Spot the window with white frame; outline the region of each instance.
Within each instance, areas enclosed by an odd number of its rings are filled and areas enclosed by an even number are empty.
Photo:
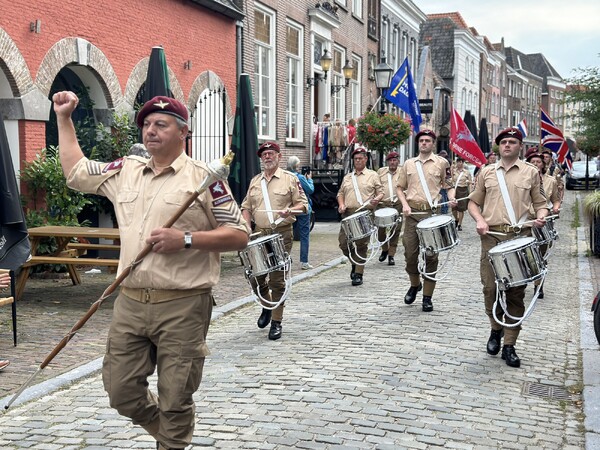
[[[302,127],[303,123],[302,117],[303,95],[303,62],[302,58],[303,52],[303,30],[301,26],[288,22],[286,32],[286,53],[287,65],[286,88],[286,140],[301,141],[303,136],[303,131]]]
[[[381,30],[381,39],[380,48],[383,53],[383,56],[388,57],[388,40],[389,42],[388,35],[388,29],[389,29],[388,25],[388,21],[384,20],[382,21]]]
[[[363,16],[362,13],[363,5],[362,0],[352,0],[352,13],[356,16],[360,18],[364,17]]]
[[[469,58],[467,57],[465,61],[465,81],[469,81],[469,73],[470,69],[469,64]]]
[[[464,87],[461,92],[461,103],[460,108],[462,115],[464,115],[466,108],[467,110],[466,103],[466,90]]]
[[[400,60],[402,61],[407,57],[408,53],[408,37],[406,32],[403,32],[402,35],[402,54]]]
[[[400,31],[396,24],[393,29],[392,36],[392,41],[390,54],[390,58],[388,58],[388,64],[393,68],[400,66]]]
[[[339,48],[333,48],[333,58],[331,71],[332,75],[331,81],[333,85],[345,85],[345,80],[342,69],[345,64],[345,52]],[[345,120],[345,90],[343,88],[332,94],[332,109],[333,119],[338,119]]]
[[[255,110],[258,136],[262,138],[275,138],[275,42],[275,13],[257,5],[255,11],[255,44],[256,48],[255,69]]]
[[[362,95],[361,88],[362,66],[362,62],[361,58],[357,56],[353,56],[352,59],[353,73],[352,77],[350,81],[351,93],[351,117],[356,119],[362,115],[362,109],[361,101]]]
[[[471,83],[475,83],[476,79],[475,78],[475,66],[474,61],[471,61],[470,66],[471,73],[470,77],[471,79]]]

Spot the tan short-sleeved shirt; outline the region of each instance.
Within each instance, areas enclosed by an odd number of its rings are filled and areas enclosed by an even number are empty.
[[[558,189],[558,183],[555,177],[551,176],[547,174],[544,174],[542,180],[543,184],[544,192],[549,202],[554,203],[560,200]]]
[[[390,173],[389,167],[381,167],[377,172],[378,175],[383,188],[384,196],[383,201],[377,206],[384,207],[390,207],[399,204],[399,199],[396,192],[400,171],[398,167],[394,173]],[[391,179],[391,185],[390,182],[390,177]]]
[[[453,174],[452,173],[451,184],[452,186],[463,187],[469,187],[472,183],[472,176],[469,170],[464,167],[461,171],[455,170]],[[458,179],[458,185],[455,184]],[[460,175],[460,180],[459,178]]]
[[[267,185],[267,190],[272,210],[284,210],[293,206],[300,202],[302,203],[304,212],[308,212],[308,200],[301,186],[298,178],[294,173],[278,168],[269,181],[265,180],[264,172],[257,175],[251,180],[247,194],[242,203],[241,209],[249,211],[257,227],[265,229],[272,228],[267,212],[261,211],[267,209],[261,184],[264,178]],[[282,224],[291,224],[297,219],[292,215],[285,220]],[[273,213],[274,221],[278,218],[277,214]]]
[[[423,161],[423,170],[427,185],[430,191],[431,197],[434,202],[441,199],[440,189],[445,188],[450,188],[447,179],[447,171],[449,164],[446,159],[437,155],[430,154],[428,158]],[[428,202],[426,195],[422,187],[417,170],[416,165],[419,157],[408,159],[399,170],[400,172],[398,186],[404,191],[407,202],[418,204],[427,204]]]
[[[384,192],[381,182],[377,173],[370,169],[365,169],[361,172],[354,171],[345,175],[339,190],[337,196],[343,198],[346,209],[354,209],[358,208],[368,201]],[[362,199],[362,204],[358,199],[355,190],[353,180],[353,175],[355,176],[359,192]],[[374,209],[371,205],[364,207],[368,209]]]
[[[531,205],[536,213],[541,209],[547,209],[547,201],[542,189],[538,169],[534,166],[518,159],[504,174],[508,191],[512,204],[517,222],[527,216]],[[480,206],[482,215],[488,226],[512,225],[500,189],[496,172],[496,168],[500,163],[484,166],[478,176],[478,181],[475,189],[468,198]]]
[[[109,163],[101,163],[83,158],[75,165],[67,179],[68,186],[79,191],[105,196],[113,203],[119,227],[121,242],[119,273],[131,264],[139,253],[146,245],[145,240],[152,230],[163,226],[209,175],[205,162],[193,160],[183,153],[169,167],[157,176],[151,169],[153,162],[137,156],[131,156]],[[218,282],[220,274],[220,253],[183,249],[175,254],[149,253],[131,272],[122,284],[126,287],[177,290],[210,288]],[[217,181],[201,194],[174,224],[173,228],[188,231],[207,231],[224,226],[247,232],[246,224],[226,182]]]

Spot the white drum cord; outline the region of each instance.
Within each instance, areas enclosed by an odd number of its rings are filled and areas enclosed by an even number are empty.
[[[268,273],[267,276],[276,271],[284,271],[285,290],[281,298],[276,302],[266,299],[261,295],[258,283],[255,276],[252,275],[246,270],[246,278],[251,287],[251,291],[254,296],[254,301],[265,309],[269,310],[273,310],[285,302],[289,296],[292,287],[291,264],[291,256],[286,252],[286,258],[285,265],[281,268]],[[256,291],[252,287],[251,278],[254,278],[256,285]]]
[[[348,258],[353,265],[365,266],[369,261],[371,261],[381,247],[378,243],[376,235],[376,228],[373,228],[368,246],[368,254],[366,258],[364,258],[358,254],[355,241],[347,241],[348,254]],[[360,261],[355,261],[352,256],[353,250],[355,254]]]
[[[373,246],[374,244],[378,248],[382,247],[385,244],[390,241],[394,234],[398,226],[401,226],[402,222],[399,218],[394,223],[394,224],[390,226],[386,226],[386,236],[384,240],[379,242],[377,233],[372,234],[372,238],[374,237],[375,241],[374,243],[372,242]]]
[[[454,266],[455,257],[454,252],[454,248],[449,250],[443,263],[442,263],[440,267],[438,261],[438,269],[434,272],[428,273],[426,267],[426,250],[420,244],[419,248],[418,263],[418,271],[423,277],[435,282],[444,280],[450,273],[450,269],[446,274],[439,278],[436,278],[435,275],[443,270],[446,265],[450,260],[450,256],[452,256],[452,266]],[[439,252],[438,257],[439,259]]]
[[[496,287],[496,298],[492,310],[493,318],[498,324],[508,328],[513,328],[519,326],[524,320],[530,316],[534,309],[537,302],[540,291],[546,276],[545,268],[539,285],[535,286],[535,289],[533,297],[529,305],[525,311],[522,317],[514,317],[508,313],[506,301],[499,288],[499,284],[498,280],[495,281]],[[498,319],[496,312],[498,304],[499,304],[503,311],[505,316],[518,322],[509,324]]]

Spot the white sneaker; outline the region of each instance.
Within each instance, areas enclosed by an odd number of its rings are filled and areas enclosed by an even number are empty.
[[[303,270],[307,270],[315,268],[307,262],[305,263],[301,263],[301,269]]]

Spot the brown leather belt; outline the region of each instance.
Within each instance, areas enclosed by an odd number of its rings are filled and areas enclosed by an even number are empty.
[[[422,203],[408,202],[408,203],[412,210],[413,209],[419,211],[428,211],[432,210],[431,206],[427,203]]]
[[[143,303],[159,303],[177,299],[211,293],[211,288],[179,290],[167,290],[144,288],[135,288],[121,287],[121,293],[134,300]]]
[[[521,232],[522,227],[513,227],[512,225],[508,225],[504,224],[504,225],[489,226],[489,230],[495,232],[509,233],[513,233],[517,234]]]

